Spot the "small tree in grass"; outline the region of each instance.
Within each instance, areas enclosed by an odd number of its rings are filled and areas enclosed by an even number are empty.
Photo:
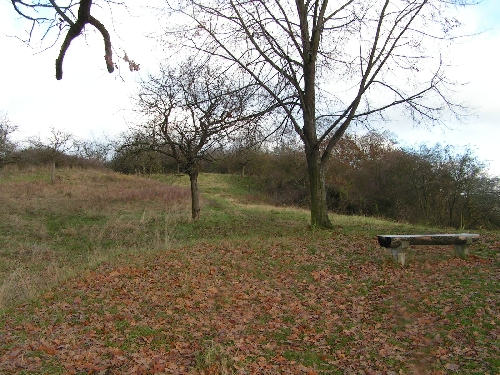
[[[70,133],[60,130],[58,130],[51,126],[49,138],[48,136],[47,139],[43,140],[39,136],[30,138],[28,141],[30,147],[41,150],[45,150],[49,152],[51,163],[51,183],[54,184],[55,182],[55,174],[57,159],[59,156],[69,151],[73,148],[73,142],[74,136]]]
[[[255,95],[255,87],[244,83],[238,76],[227,77],[221,69],[214,68],[209,62],[198,63],[191,57],[176,68],[162,67],[157,75],[151,74],[141,85],[137,98],[137,104],[146,121],[134,129],[128,143],[144,150],[153,150],[164,154],[175,159],[181,172],[188,174],[190,178],[192,202],[192,219],[197,220],[200,215],[200,207],[198,182],[201,161],[212,161],[213,151],[217,149],[229,138],[245,129],[252,128],[255,133],[261,119],[270,109],[263,101],[257,102]]]

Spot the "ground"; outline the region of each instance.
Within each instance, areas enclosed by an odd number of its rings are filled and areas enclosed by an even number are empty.
[[[465,259],[455,258],[452,246],[412,246],[407,267],[399,267],[376,241],[376,234],[395,232],[413,233],[426,229],[376,219],[332,216],[335,228],[331,231],[309,229],[307,211],[265,206],[248,202],[241,190],[241,179],[202,175],[200,181],[205,201],[200,222],[195,223],[182,219],[169,224],[168,237],[152,251],[127,252],[82,269],[40,293],[39,297],[5,308],[0,319],[0,373],[5,374],[450,374],[499,374],[500,367],[500,235],[482,231],[480,241],[471,246],[471,255]],[[151,230],[141,209],[137,208],[137,222],[145,221],[144,230]]]

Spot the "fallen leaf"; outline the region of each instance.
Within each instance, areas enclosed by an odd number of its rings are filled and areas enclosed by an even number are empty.
[[[40,346],[39,345],[38,350],[45,352],[47,354],[52,356],[56,354],[57,353],[56,349],[51,347],[45,346]]]
[[[445,368],[446,369],[452,371],[458,371],[460,367],[459,366],[459,365],[453,363],[449,363],[444,366]]]

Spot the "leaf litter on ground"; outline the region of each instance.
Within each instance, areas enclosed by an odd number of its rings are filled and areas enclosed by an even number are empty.
[[[154,257],[145,258],[138,254],[131,254],[120,262],[107,262],[46,292],[40,299],[13,308],[0,319],[0,373],[5,374],[347,374],[497,374],[500,370],[500,268],[499,236],[495,234],[484,234],[467,259],[458,259],[445,247],[420,247],[414,252],[409,267],[399,268],[376,243],[372,232],[383,228],[342,228],[329,232],[305,230],[298,234],[281,233],[279,237],[205,241],[160,252]]]
[[[51,368],[61,373],[80,374],[222,373],[223,363],[229,373],[290,373],[423,373],[436,374],[452,372],[493,374],[498,371],[500,300],[491,287],[499,285],[498,274],[494,275],[480,259],[461,260],[447,257],[434,263],[413,264],[405,270],[381,260],[384,256],[363,237],[350,234],[345,238],[338,234],[335,239],[296,238],[276,241],[209,243],[166,251],[144,266],[118,266],[104,265],[47,293],[39,302],[18,307],[11,317],[5,317],[2,323],[0,367],[4,373],[44,373]],[[218,352],[213,363],[202,359],[215,342]],[[335,246],[343,240],[354,248]],[[313,254],[310,250],[311,242],[318,248]],[[498,259],[489,261],[490,266],[495,262],[498,271]]]

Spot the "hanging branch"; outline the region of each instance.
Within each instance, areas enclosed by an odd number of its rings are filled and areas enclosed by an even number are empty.
[[[63,72],[62,69],[63,60],[68,49],[73,39],[79,36],[87,23],[95,27],[101,34],[104,40],[105,48],[105,59],[108,72],[111,73],[114,71],[114,64],[112,60],[112,51],[110,38],[110,34],[102,23],[93,17],[90,13],[92,2],[92,0],[81,0],[78,12],[78,16],[76,22],[72,22],[55,4],[54,1],[50,0],[56,10],[70,26],[63,43],[58,57],[56,60],[56,79],[61,81]]]

